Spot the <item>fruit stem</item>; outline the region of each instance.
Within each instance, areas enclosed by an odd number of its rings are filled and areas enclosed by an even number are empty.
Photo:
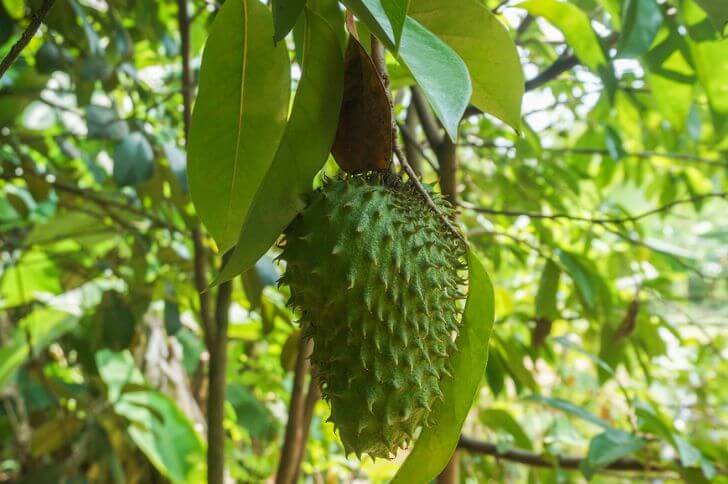
[[[422,196],[427,205],[441,220],[446,227],[450,231],[465,244],[467,244],[465,237],[444,214],[440,212],[427,191],[422,185],[417,175],[409,163],[404,152],[399,145],[398,138],[398,127],[394,113],[393,100],[387,68],[386,61],[386,52],[382,43],[373,35],[371,35],[371,57],[382,80],[392,111],[392,149],[409,178],[417,190]]]

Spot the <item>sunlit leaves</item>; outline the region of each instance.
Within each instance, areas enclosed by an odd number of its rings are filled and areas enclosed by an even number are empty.
[[[557,307],[557,294],[561,271],[559,267],[553,260],[549,259],[544,266],[541,276],[537,291],[535,303],[535,314],[537,318],[547,318],[552,320],[557,318],[559,314]]]
[[[341,101],[343,81],[343,59],[336,34],[320,16],[307,9],[303,51],[303,70],[289,120],[284,134],[269,170],[257,185],[249,186],[256,193],[251,208],[242,212],[245,221],[235,250],[215,282],[220,282],[231,278],[252,266],[265,252],[295,215],[303,206],[303,195],[312,190],[312,179],[326,161],[335,134]]]
[[[469,249],[468,254],[469,280],[469,292],[463,319],[463,325],[456,341],[458,350],[452,358],[453,376],[444,380],[441,386],[446,399],[436,402],[432,412],[436,424],[423,430],[416,442],[414,448],[394,478],[393,483],[429,482],[444,468],[456,446],[461,429],[477,393],[488,358],[488,349],[494,318],[494,302],[493,289],[488,275],[478,255]]]
[[[504,25],[478,0],[413,0],[410,9],[410,15],[454,49],[467,66],[473,84],[472,104],[484,111],[497,117],[514,128],[519,130],[521,105],[521,101],[524,91],[524,79],[517,50]]]
[[[197,213],[214,238],[220,250],[227,250],[235,244],[255,194],[272,161],[285,125],[290,88],[288,55],[283,42],[274,47],[271,15],[267,7],[254,0],[243,0],[225,3],[217,15],[206,46],[201,67],[199,93],[194,109],[189,137],[188,170],[190,189]]]
[[[527,0],[516,5],[525,9],[532,15],[542,17],[547,20],[562,32],[568,44],[574,51],[580,61],[595,71],[607,63],[607,61],[596,34],[592,28],[588,15],[574,4],[555,0]]]

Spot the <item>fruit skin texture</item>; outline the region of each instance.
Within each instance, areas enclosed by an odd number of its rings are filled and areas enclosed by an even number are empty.
[[[307,206],[286,231],[282,258],[288,263],[282,280],[291,287],[290,304],[300,312],[304,335],[314,339],[314,349],[311,359],[317,369],[323,395],[331,405],[331,416],[347,452],[389,458],[408,444],[418,426],[427,425],[430,409],[441,396],[440,380],[449,373],[448,358],[456,349],[453,339],[460,326],[463,279],[458,274],[464,267],[464,248],[410,184],[403,184],[395,175],[369,173],[331,181],[312,194]],[[452,216],[452,207],[434,192],[431,196],[442,213]]]

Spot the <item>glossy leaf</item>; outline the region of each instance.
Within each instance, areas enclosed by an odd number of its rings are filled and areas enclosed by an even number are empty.
[[[442,123],[451,139],[456,140],[459,123],[472,95],[472,86],[466,65],[456,52],[449,46],[411,17],[408,17],[405,22],[399,49],[397,53],[399,59],[408,69],[430,103],[435,113]],[[387,16],[379,0],[346,0],[345,4],[364,21],[371,30],[391,51],[395,51],[393,31]]]
[[[537,291],[535,303],[535,316],[538,318],[547,318],[553,320],[559,317],[557,305],[557,294],[561,271],[559,267],[553,260],[549,259],[544,266]]]
[[[275,42],[281,41],[293,28],[302,13],[305,6],[306,0],[272,0],[271,6],[274,26],[274,36],[273,38]]]
[[[154,168],[154,152],[147,138],[141,132],[134,132],[124,138],[116,147],[114,153],[114,164],[113,173],[114,181],[120,186],[124,186],[135,185],[151,178]]]
[[[289,59],[283,42],[274,47],[271,15],[267,7],[255,0],[239,0],[225,3],[216,16],[206,46],[201,65],[199,92],[193,113],[189,135],[188,168],[190,191],[197,213],[214,238],[220,250],[225,251],[235,244],[254,196],[272,161],[285,126],[288,105],[290,85]]]
[[[568,44],[574,51],[579,60],[593,70],[599,70],[600,66],[606,65],[607,61],[596,34],[592,28],[590,20],[587,14],[574,4],[555,0],[527,0],[516,5],[525,9],[532,15],[542,17],[562,32]]]
[[[382,5],[386,13],[392,28],[393,38],[395,48],[395,52],[399,45],[407,16],[409,7],[411,0],[381,0]]]
[[[515,129],[519,129],[522,99],[525,85],[519,57],[516,47],[504,25],[479,0],[413,0],[410,9],[410,15],[451,47],[464,61],[468,69],[472,82],[472,104],[484,111],[502,120]]]
[[[413,449],[393,479],[392,484],[429,482],[445,467],[457,444],[461,429],[477,393],[487,363],[489,343],[494,320],[494,301],[493,288],[480,258],[470,249],[468,255],[469,279],[469,292],[463,319],[463,325],[456,341],[458,351],[452,356],[453,376],[442,381],[442,390],[445,396],[444,401],[438,401],[431,412],[436,424],[423,430],[416,442]]]
[[[648,51],[662,24],[662,10],[655,0],[625,0],[622,9],[622,31],[617,44],[618,58],[633,58],[641,56]]]
[[[236,248],[214,283],[228,280],[252,266],[268,249],[304,204],[302,196],[311,191],[313,178],[327,159],[335,134],[341,101],[343,81],[343,59],[336,34],[320,16],[307,9],[302,75],[285,132],[269,170],[260,184],[250,210],[247,214]]]

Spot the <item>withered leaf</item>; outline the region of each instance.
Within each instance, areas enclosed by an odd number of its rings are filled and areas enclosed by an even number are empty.
[[[345,56],[344,92],[338,127],[332,153],[339,166],[348,173],[355,173],[373,170],[387,170],[392,162],[392,111],[383,82],[372,60],[363,47],[354,37],[350,36]]]

